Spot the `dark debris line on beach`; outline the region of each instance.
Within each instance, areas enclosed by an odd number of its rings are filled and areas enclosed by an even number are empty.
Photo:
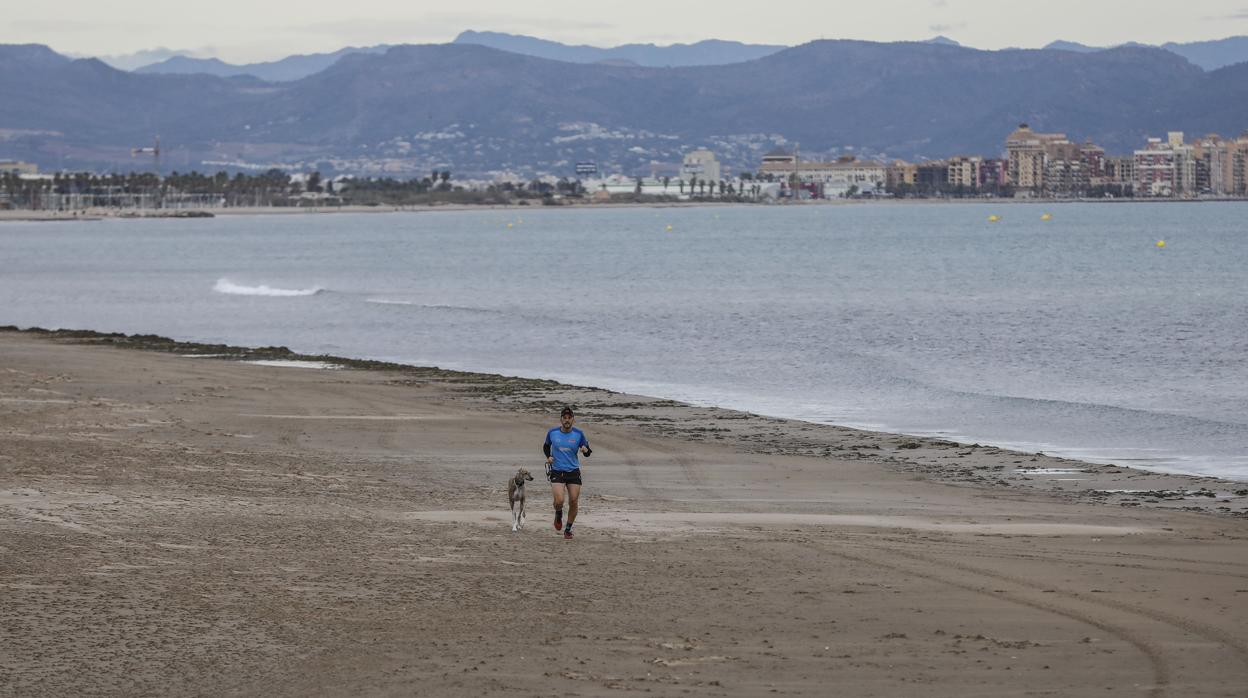
[[[743,452],[873,462],[892,470],[953,485],[998,489],[1025,488],[1063,498],[1124,507],[1148,506],[1248,518],[1248,490],[1240,483],[1187,475],[1158,475],[1119,466],[1098,465],[1037,453],[1021,453],[991,446],[868,431],[763,416],[715,407],[700,407],[665,399],[623,394],[599,388],[575,386],[552,381],[324,355],[301,354],[283,346],[251,347],[179,341],[158,335],[0,326],[0,332],[24,333],[68,342],[242,361],[271,360],[324,362],[348,369],[394,372],[392,384],[417,386],[435,383],[448,387],[488,408],[549,414],[565,404],[576,404],[584,418],[600,424],[630,425],[656,437],[732,443]],[[1126,479],[1163,477],[1174,481],[1173,486],[1135,490],[1070,489],[1046,479],[1029,477],[1028,470],[1047,467],[1077,468],[1084,473],[1121,474]]]

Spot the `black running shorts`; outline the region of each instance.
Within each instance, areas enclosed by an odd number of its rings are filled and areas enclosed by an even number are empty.
[[[570,471],[563,471],[551,470],[548,475],[549,482],[560,484],[573,484],[582,485],[581,471],[577,469]]]

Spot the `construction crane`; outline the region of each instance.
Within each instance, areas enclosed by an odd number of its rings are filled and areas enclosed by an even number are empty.
[[[139,155],[152,155],[155,174],[159,177],[161,173],[160,170],[160,155],[161,151],[160,142],[160,137],[156,136],[154,142],[154,146],[133,148],[131,152],[132,158]]]

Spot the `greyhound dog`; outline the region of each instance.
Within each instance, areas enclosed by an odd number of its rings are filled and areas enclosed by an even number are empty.
[[[508,486],[508,498],[512,513],[512,531],[517,532],[525,520],[525,482],[534,479],[527,469],[520,468],[510,480]]]

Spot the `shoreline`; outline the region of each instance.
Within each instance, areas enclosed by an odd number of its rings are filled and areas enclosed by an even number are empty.
[[[439,368],[337,356],[300,354],[285,347],[248,347],[180,341],[156,335],[0,326],[0,334],[25,334],[66,341],[230,361],[300,362],[347,369],[395,372],[429,379],[492,384],[499,397],[493,402],[527,411],[552,407],[551,395],[558,395],[565,402],[587,401],[605,410],[594,417],[628,424],[630,416],[612,412],[613,403],[657,406],[700,417],[677,428],[670,417],[640,427],[657,435],[703,440],[749,442],[773,424],[797,424],[804,431],[817,432],[798,442],[762,450],[767,453],[850,457],[945,483],[996,489],[1037,491],[1070,500],[1125,507],[1162,508],[1248,518],[1248,482],[1203,475],[1159,472],[991,445],[960,443],[941,438],[862,429],[781,417],[771,417],[734,409],[695,404],[589,386],[568,385],[554,380]],[[1006,468],[997,461],[1008,459],[1013,468]]]
[[[894,698],[1042,693],[1077,698],[1134,693],[1152,697],[1240,695],[1248,668],[1248,520],[1185,510],[1184,502],[1109,502],[1068,488],[1043,489],[1038,465],[1076,469],[1104,486],[1144,486],[1144,475],[986,448],[957,447],[541,381],[345,359],[332,369],[279,347],[242,348],[178,342],[150,335],[0,330],[0,588],[7,603],[0,605],[0,692],[32,697],[230,694],[273,697],[391,695],[763,696],[871,695]],[[572,541],[551,528],[551,489],[541,479],[541,437],[570,402],[593,445]],[[513,532],[506,485],[521,466],[531,469],[526,524]]]
[[[873,199],[851,200],[832,199],[791,202],[731,202],[727,201],[575,203],[548,206],[541,204],[443,204],[408,206],[383,205],[379,206],[356,205],[329,207],[266,207],[262,206],[170,209],[125,209],[93,208],[77,211],[0,210],[0,222],[84,221],[166,219],[195,219],[222,216],[239,216],[418,213],[444,211],[478,211],[587,210],[633,208],[667,208],[805,206],[897,206],[970,204],[986,206],[1101,204],[1220,204],[1248,202],[1248,198],[1195,199],[1133,198],[1107,199],[1037,199],[930,198],[926,199]]]

